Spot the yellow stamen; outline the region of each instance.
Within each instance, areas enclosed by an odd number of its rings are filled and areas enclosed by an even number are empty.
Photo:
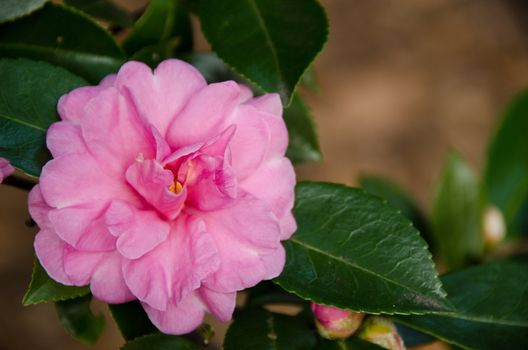
[[[178,194],[182,191],[183,187],[183,186],[180,182],[176,180],[171,186],[169,186],[168,190],[173,193]]]

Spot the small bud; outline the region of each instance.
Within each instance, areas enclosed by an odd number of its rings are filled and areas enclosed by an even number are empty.
[[[315,321],[319,334],[323,337],[329,339],[343,339],[352,335],[360,326],[365,314],[353,312],[352,311],[339,309],[331,306],[326,306],[315,304],[313,303],[311,307],[315,317]]]
[[[494,206],[488,206],[484,213],[482,221],[483,233],[484,244],[487,249],[492,249],[496,247],[504,239],[506,232],[506,227],[505,223],[504,218],[500,210]]]
[[[369,316],[364,323],[359,333],[359,337],[365,340],[390,350],[404,350],[406,349],[402,339],[397,332],[396,328],[392,321],[386,318],[378,316]]]

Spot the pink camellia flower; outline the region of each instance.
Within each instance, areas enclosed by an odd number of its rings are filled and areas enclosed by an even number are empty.
[[[349,310],[345,310],[330,306],[326,306],[312,303],[311,308],[315,318],[315,322],[319,333],[322,337],[330,339],[343,339],[348,337],[355,333],[360,326],[365,314],[354,312]]]
[[[200,73],[188,64],[178,60],[166,60],[154,70],[139,62],[127,62],[116,75],[105,78],[99,86],[79,88],[62,97],[57,105],[62,121],[52,124],[47,135],[47,145],[54,158],[44,166],[39,185],[30,193],[29,204],[31,214],[40,227],[35,243],[36,253],[41,263],[52,278],[65,285],[89,285],[95,297],[107,303],[121,303],[139,299],[152,322],[164,333],[183,334],[197,328],[206,311],[225,321],[230,319],[235,305],[236,292],[280,275],[285,261],[285,253],[280,241],[289,238],[297,227],[292,214],[295,178],[291,163],[285,156],[288,140],[279,97],[275,93],[253,98],[249,89],[232,81],[207,85]]]
[[[0,157],[0,183],[2,183],[5,178],[9,176],[14,172],[14,168],[11,165],[9,161],[5,159]]]

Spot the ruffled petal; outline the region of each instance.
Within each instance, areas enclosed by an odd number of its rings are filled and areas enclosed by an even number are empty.
[[[116,253],[110,253],[105,256],[97,266],[91,278],[90,287],[92,294],[98,299],[107,303],[125,303],[136,299],[124,281],[122,270],[122,258]]]
[[[171,232],[166,240],[150,252],[138,259],[127,261],[124,266],[124,274],[127,285],[141,301],[159,310],[165,310],[171,302],[177,303],[192,291],[200,286],[202,280],[218,269],[219,262],[213,240],[205,230],[205,226],[202,221],[196,218],[181,214],[173,225]]]
[[[121,92],[128,95],[141,117],[149,123],[155,126],[162,136],[166,134],[169,124],[187,103],[190,98],[198,91],[206,86],[206,82],[198,71],[190,65],[182,61],[176,60],[166,60],[157,67],[154,72],[146,65],[138,62],[128,62],[120,69],[115,84]]]
[[[262,96],[256,97],[246,102],[246,104],[250,105],[256,108],[261,111],[274,115],[281,118],[283,111],[283,107],[281,102],[280,95],[276,93],[269,93],[271,94],[266,94]]]
[[[67,245],[54,233],[49,229],[41,229],[35,238],[34,246],[37,257],[49,276],[59,283],[66,285],[72,285],[72,282],[66,273],[64,266],[64,255]]]
[[[28,198],[28,207],[30,215],[37,224],[41,229],[48,228],[50,224],[49,225],[48,213],[52,208],[45,202],[40,189],[40,185],[36,184],[33,188],[29,193]]]
[[[236,304],[236,292],[226,293],[217,292],[212,290],[205,287],[201,287],[198,291],[198,295],[199,295],[209,311],[217,318],[222,321],[226,322],[230,320],[234,311]]]
[[[57,109],[62,120],[78,121],[83,117],[84,109],[88,102],[95,97],[107,88],[106,84],[101,86],[87,86],[78,88],[64,95],[59,99]]]
[[[7,177],[11,175],[15,170],[8,160],[5,159],[0,157],[0,183]]]
[[[188,333],[194,330],[202,323],[205,312],[205,307],[199,297],[197,297],[195,293],[189,293],[184,299],[177,303],[171,302],[167,305],[166,309],[162,311],[155,308],[144,302],[142,304],[149,318],[156,327],[162,332],[168,334],[179,335]]]
[[[81,130],[78,124],[70,121],[63,121],[61,122],[57,122],[51,125],[47,132],[47,146],[54,158],[57,158],[64,155],[80,153],[86,153],[87,149],[82,136]]]

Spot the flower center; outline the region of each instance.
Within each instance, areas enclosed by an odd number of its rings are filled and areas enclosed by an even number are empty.
[[[182,191],[183,187],[182,183],[176,180],[169,186],[168,190],[173,193],[178,194]]]

